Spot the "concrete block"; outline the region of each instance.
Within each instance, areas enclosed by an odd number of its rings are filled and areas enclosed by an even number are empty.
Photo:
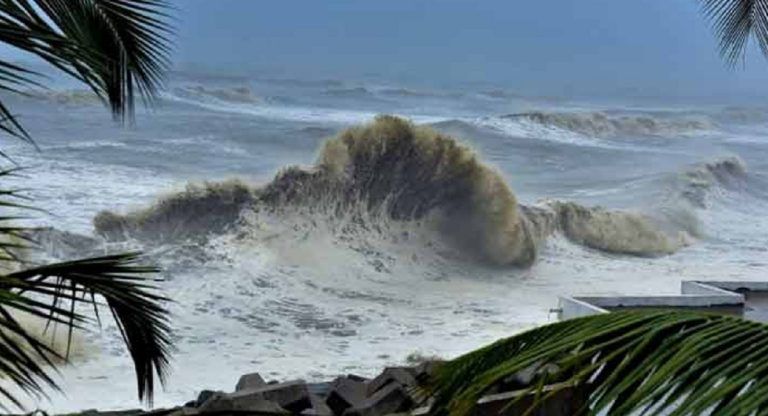
[[[333,381],[331,389],[326,399],[326,403],[332,410],[336,414],[340,415],[350,408],[362,405],[367,397],[367,387],[365,383],[356,379],[345,377],[340,377]]]
[[[410,387],[418,385],[415,375],[415,369],[408,367],[388,367],[378,376],[369,382],[367,391],[368,395],[371,395],[378,391],[390,383],[395,382],[403,386]]]
[[[241,376],[236,386],[235,390],[238,391],[255,389],[263,387],[267,385],[266,381],[262,377],[259,373],[252,373]]]
[[[265,399],[263,395],[249,391],[242,391],[229,394],[217,393],[206,400],[198,409],[200,413],[254,412],[276,414],[286,414],[290,413],[273,401]]]
[[[410,409],[413,403],[409,395],[399,383],[390,382],[364,401],[360,406],[348,409],[344,412],[343,416],[382,416],[405,411]]]
[[[311,406],[301,412],[301,415],[306,416],[335,416],[333,410],[328,406],[323,398],[317,395],[311,394],[310,399]]]

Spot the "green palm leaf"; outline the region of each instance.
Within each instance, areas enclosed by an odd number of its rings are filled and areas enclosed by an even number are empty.
[[[531,394],[539,394],[542,400],[569,386],[578,385],[587,386],[589,390],[588,407],[583,409],[583,414],[607,414],[611,415],[650,414],[693,415],[735,415],[764,414],[768,409],[768,325],[747,321],[737,317],[686,311],[635,311],[604,314],[547,325],[501,341],[448,362],[437,373],[429,388],[436,397],[432,414],[469,415],[479,399],[499,383],[520,372],[534,370],[537,375],[526,391]],[[555,385],[554,389],[544,392],[543,385]]]

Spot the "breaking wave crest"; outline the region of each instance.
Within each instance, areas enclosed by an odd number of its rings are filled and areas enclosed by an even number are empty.
[[[262,101],[248,86],[240,86],[221,88],[208,87],[200,85],[192,85],[190,86],[175,88],[172,93],[177,97],[185,99],[212,100],[230,103],[258,103]]]
[[[682,173],[680,178],[682,185],[680,193],[683,198],[697,208],[706,208],[711,195],[716,195],[723,190],[732,188],[736,186],[744,180],[747,174],[747,168],[745,162],[736,156],[730,156],[717,159],[713,161],[696,165],[687,170]]]
[[[23,92],[23,96],[27,99],[37,101],[45,102],[57,105],[70,106],[87,106],[101,103],[100,99],[96,94],[89,90],[44,90],[32,89]]]
[[[341,241],[349,241],[362,231],[397,232],[399,236],[419,233],[435,240],[470,258],[494,265],[529,266],[534,262],[545,239],[557,231],[575,243],[606,252],[642,256],[658,256],[672,253],[688,243],[684,235],[666,232],[649,217],[636,213],[586,207],[568,202],[546,202],[533,206],[521,205],[499,172],[482,163],[470,148],[443,134],[392,116],[379,116],[373,123],[349,129],[323,144],[317,164],[310,168],[288,167],[263,187],[252,187],[237,181],[189,186],[185,191],[162,198],[150,207],[124,215],[103,211],[94,220],[96,232],[110,240],[134,238],[150,242],[164,242],[222,233],[248,234],[257,223],[249,219],[253,214],[305,218],[302,233],[311,234],[313,224],[334,222]]]
[[[624,136],[657,136],[692,133],[710,130],[716,127],[710,120],[703,118],[682,117],[672,118],[659,118],[648,115],[614,115],[601,112],[527,112],[529,113],[512,114],[500,117],[506,120],[528,123],[565,130],[591,137],[602,138],[608,138]]]

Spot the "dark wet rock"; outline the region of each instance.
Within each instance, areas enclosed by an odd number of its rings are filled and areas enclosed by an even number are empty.
[[[389,383],[364,401],[361,405],[346,410],[343,414],[345,416],[382,416],[409,410],[413,403],[409,395],[399,383]]]
[[[218,393],[223,395],[223,392],[219,392],[208,390],[202,390],[199,394],[195,402],[195,407],[199,407],[205,403],[205,402]]]
[[[332,388],[332,382],[320,382],[318,383],[308,383],[307,386],[308,389],[311,394],[322,397],[326,397]]]
[[[88,416],[125,416],[144,415],[145,413],[142,409],[134,409],[119,411],[110,411],[102,412],[95,409],[91,409],[80,412],[79,415]]]
[[[259,373],[252,373],[241,376],[236,386],[235,390],[238,391],[254,389],[260,388],[266,386],[267,384],[266,382]]]
[[[290,413],[275,402],[266,398],[262,394],[251,391],[242,391],[229,394],[219,393],[217,392],[204,403],[198,409],[201,414],[214,413],[253,412],[276,414],[286,414]]]
[[[273,384],[269,384],[261,388],[246,391],[250,393],[262,396],[264,399],[272,401],[292,413],[299,413],[311,406],[309,390],[305,381],[301,380],[296,380],[283,383]]]
[[[333,410],[328,406],[323,398],[315,394],[310,394],[310,402],[311,406],[301,412],[301,415],[308,416],[335,416]]]
[[[354,381],[362,382],[366,382],[369,381],[369,378],[353,374],[349,374],[345,377]]]
[[[414,369],[410,367],[388,367],[378,376],[368,383],[367,390],[368,395],[371,395],[380,390],[384,387],[391,383],[396,383],[402,386],[410,387],[417,385]]]
[[[349,377],[340,377],[332,382],[332,387],[326,399],[326,403],[332,410],[336,414],[341,414],[348,409],[354,407],[362,405],[367,398],[367,387],[363,379],[355,376]]]
[[[152,416],[196,416],[200,414],[199,410],[195,407],[190,407],[185,405],[185,406],[175,409],[168,413],[153,414]],[[145,416],[149,414],[144,414]]]
[[[419,384],[423,384],[428,382],[431,377],[432,377],[443,362],[444,361],[438,360],[433,360],[429,361],[425,361],[413,367],[414,377]]]

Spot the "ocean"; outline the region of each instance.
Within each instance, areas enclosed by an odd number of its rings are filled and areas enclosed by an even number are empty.
[[[36,139],[39,149],[6,138],[2,149],[26,169],[10,185],[22,187],[46,213],[37,214],[32,224],[54,227],[41,255],[51,261],[110,251],[141,249],[149,261],[163,267],[161,289],[170,298],[176,350],[168,385],[156,394],[155,406],[177,405],[193,399],[201,389],[232,390],[240,374],[258,371],[268,379],[323,379],[346,373],[371,375],[386,364],[402,363],[411,355],[451,357],[528,328],[555,320],[558,295],[677,293],[681,280],[765,280],[768,269],[768,106],[720,101],[645,99],[571,99],[521,96],[478,86],[411,87],[384,81],[314,80],[177,71],[152,109],[139,111],[134,127],[118,127],[94,96],[68,85],[5,100]],[[115,326],[109,323],[83,337],[84,347],[58,377],[65,394],[53,393],[50,400],[32,404],[55,412],[138,407],[132,365]],[[381,113],[400,117],[375,120]]]

